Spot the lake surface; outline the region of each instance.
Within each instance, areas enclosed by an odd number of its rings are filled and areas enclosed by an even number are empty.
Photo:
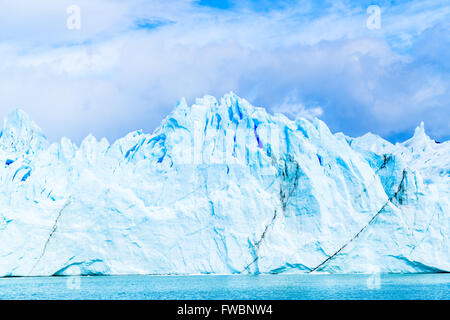
[[[102,276],[80,277],[41,277],[19,278],[0,278],[0,299],[159,299],[266,299],[299,299],[450,299],[450,274],[426,274],[346,275],[318,275],[264,275],[252,276],[246,275],[224,276],[214,276],[210,275],[200,276]]]

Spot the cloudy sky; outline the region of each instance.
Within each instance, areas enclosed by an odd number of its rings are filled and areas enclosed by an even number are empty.
[[[334,131],[356,136],[372,131],[393,142],[407,139],[422,120],[429,134],[436,140],[448,140],[450,133],[450,1],[322,1],[188,0],[34,0],[0,0],[0,117],[4,117],[15,108],[22,108],[38,123],[52,142],[66,135],[78,143],[90,132],[99,138],[105,136],[111,141],[135,129],[152,132],[180,98],[185,97],[190,103],[207,93],[219,97],[231,90],[253,104],[290,116],[320,117]],[[381,8],[380,29],[367,27],[368,7],[374,4]],[[69,29],[66,22],[72,15],[66,11],[72,4],[80,7],[80,29]]]

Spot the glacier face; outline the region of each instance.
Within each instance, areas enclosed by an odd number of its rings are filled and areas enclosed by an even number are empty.
[[[49,143],[41,131],[24,112],[17,110],[6,119],[0,138],[0,276],[127,274],[221,274],[298,272],[361,273],[384,272],[429,272],[450,271],[449,209],[450,175],[450,142],[437,143],[427,137],[422,124],[409,141],[394,145],[372,134],[353,139],[340,133],[333,135],[322,121],[299,119],[293,121],[280,114],[271,115],[233,94],[228,94],[219,100],[207,95],[189,107],[183,99],[152,135],[135,131],[111,144],[105,139],[98,141],[90,135],[78,147],[65,137],[58,143]]]

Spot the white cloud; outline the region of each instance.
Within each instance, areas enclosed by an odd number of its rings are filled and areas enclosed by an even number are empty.
[[[113,139],[139,127],[150,132],[170,110],[176,101],[184,96],[189,100],[205,94],[221,95],[232,90],[259,106],[307,117],[321,116],[333,129],[356,135],[370,130],[387,136],[407,130],[423,120],[440,136],[448,136],[450,130],[435,116],[436,108],[448,108],[449,77],[447,71],[430,67],[415,56],[416,51],[394,52],[393,47],[404,48],[426,33],[429,28],[446,20],[450,6],[435,1],[419,4],[408,4],[382,9],[382,29],[374,32],[365,28],[366,8],[351,8],[344,5],[332,7],[324,11],[312,12],[309,3],[296,5],[283,10],[255,12],[246,9],[231,11],[202,8],[187,1],[76,1],[81,8],[81,31],[68,30],[65,26],[67,16],[65,8],[74,1],[51,1],[27,2],[20,0],[1,4],[0,17],[0,90],[0,117],[16,107],[24,108],[54,141],[64,134],[79,141],[90,132]],[[153,30],[136,30],[134,23],[141,19],[172,22]],[[448,50],[448,40],[440,47]]]
[[[304,104],[291,102],[288,100],[281,104],[276,106],[272,108],[273,113],[274,112],[282,113],[294,119],[299,118],[305,118],[311,120],[322,115],[323,111],[321,107],[313,107],[307,108]]]

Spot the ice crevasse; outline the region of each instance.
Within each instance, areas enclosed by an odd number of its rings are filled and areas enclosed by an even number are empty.
[[[299,118],[294,121],[281,114],[270,114],[231,93],[218,100],[211,96],[205,96],[189,107],[183,99],[152,134],[134,131],[112,143],[89,136],[78,146],[65,137],[58,143],[50,143],[36,124],[20,109],[6,117],[0,136],[0,276],[135,274],[222,274],[299,273],[450,272],[449,207],[450,179],[450,142],[437,143],[428,137],[422,124],[411,139],[394,145],[371,133],[358,138],[348,137],[341,133],[333,134],[322,121]]]

